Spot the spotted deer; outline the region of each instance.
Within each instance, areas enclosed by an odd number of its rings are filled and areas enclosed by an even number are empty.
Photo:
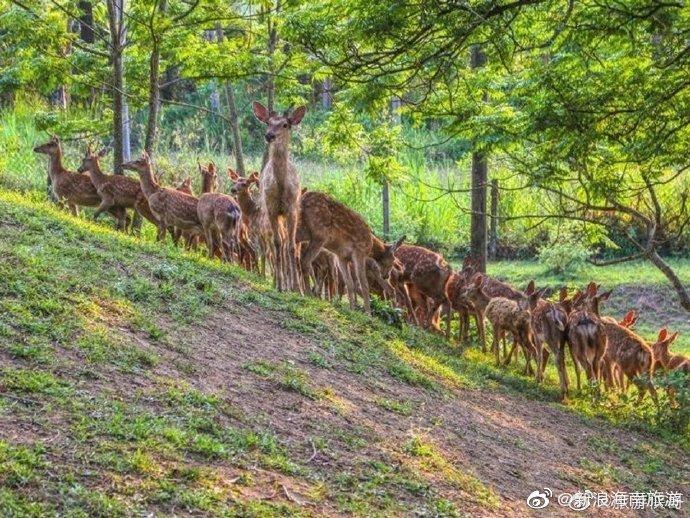
[[[259,202],[252,195],[252,186],[260,184],[258,173],[254,172],[248,177],[242,177],[229,168],[228,175],[232,182],[231,193],[236,199],[241,209],[242,215],[243,241],[246,237],[248,247],[250,247],[254,255],[253,266],[262,275],[266,276],[266,263],[273,267],[274,262],[272,253],[273,249],[271,228],[266,215],[261,209]]]
[[[513,349],[507,354],[506,363],[509,359],[518,345],[522,349],[526,360],[525,369],[525,374],[535,373],[539,380],[539,357],[535,346],[531,312],[535,307],[542,292],[534,291],[534,286],[531,282],[528,291],[517,300],[510,299],[505,297],[492,297],[486,306],[485,314],[493,329],[493,337],[492,350],[495,357],[496,365],[500,365],[499,341],[504,340],[507,332],[513,334]],[[531,370],[531,359],[536,361],[536,371]],[[483,282],[481,290],[489,297]]]
[[[601,364],[607,345],[607,339],[604,327],[599,314],[599,304],[608,299],[611,291],[597,295],[598,287],[592,281],[587,287],[586,291],[577,293],[572,300],[572,309],[568,318],[568,338],[576,364],[575,368],[577,373],[578,364],[585,372],[590,382],[600,380]]]
[[[140,158],[123,164],[123,168],[135,171],[139,174],[142,191],[148,200],[149,206],[158,223],[157,240],[163,241],[169,228],[177,228],[198,233],[203,231],[197,212],[198,198],[175,189],[162,187],[157,183],[153,176],[152,167],[148,154],[144,152]]]
[[[567,287],[560,290],[558,303],[543,298],[539,299],[532,311],[532,322],[537,353],[541,360],[539,364],[540,378],[542,380],[548,360],[549,354],[553,354],[558,374],[561,393],[561,398],[567,397],[569,392],[569,383],[565,361],[567,341],[568,306],[565,302],[567,298]]]
[[[654,371],[655,362],[652,349],[645,340],[626,327],[621,325],[613,319],[602,317],[601,322],[605,333],[607,342],[602,367],[607,372],[602,372],[602,378],[609,388],[616,386],[624,392],[626,388],[625,378],[637,386],[639,392],[638,399],[638,405],[648,390],[654,402],[658,404],[658,400],[655,388],[652,382]]]
[[[257,119],[268,127],[264,137],[268,144],[268,159],[260,175],[260,208],[266,215],[271,228],[273,240],[273,255],[275,259],[274,276],[274,286],[281,291],[287,290],[302,292],[295,237],[299,220],[300,179],[296,169],[290,161],[289,148],[291,129],[300,123],[306,112],[306,107],[302,106],[294,110],[288,109],[281,115],[269,111],[261,103],[254,101],[253,112]]]
[[[690,358],[686,356],[677,354],[671,354],[669,348],[678,337],[680,333],[669,334],[667,328],[662,328],[659,333],[656,341],[652,346],[655,362],[655,369],[661,369],[669,371],[678,371],[690,374]]]
[[[450,338],[451,305],[448,296],[446,287],[452,273],[452,268],[441,255],[421,246],[403,244],[397,250],[395,255],[403,266],[401,281],[408,285],[415,294],[420,296],[424,317],[424,327],[428,329],[432,328],[433,320],[436,313],[442,306],[445,310],[446,338]]]
[[[199,197],[197,207],[197,215],[203,229],[209,259],[214,257],[216,248],[219,248],[223,259],[228,262],[232,261],[234,252],[236,252],[239,260],[239,246],[241,227],[241,209],[235,200],[230,196],[220,193],[214,192],[217,188],[217,178],[215,166],[211,161],[206,168],[199,163],[199,168],[202,175],[203,192]]]
[[[103,148],[97,153],[93,152],[89,144],[81,164],[77,171],[81,173],[88,173],[101,201],[94,213],[94,221],[98,218],[101,213],[114,207],[129,208],[135,209],[138,213],[156,225],[156,221],[141,190],[140,182],[135,179],[122,175],[108,175],[103,172],[100,165],[100,159],[106,155],[108,148]],[[117,229],[124,230],[125,221],[119,221]]]
[[[74,216],[79,216],[79,206],[90,207],[99,207],[101,200],[96,189],[88,175],[80,174],[69,171],[62,164],[63,154],[59,138],[54,135],[49,141],[34,148],[34,152],[49,155],[49,176],[54,197],[60,204],[65,204]],[[126,218],[126,210],[119,207],[113,207],[107,210],[119,222]]]
[[[350,307],[354,308],[356,304],[356,293],[361,292],[365,312],[370,313],[369,288],[366,271],[367,258],[372,254],[373,238],[370,228],[360,215],[326,194],[308,190],[300,198],[300,219],[296,238],[305,248],[302,254],[302,277],[306,280],[314,278],[312,262],[322,248],[330,251],[338,257],[340,269],[348,296]]]

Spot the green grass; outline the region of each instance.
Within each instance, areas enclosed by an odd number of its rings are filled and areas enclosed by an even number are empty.
[[[244,364],[245,382],[257,382],[303,405],[334,413],[346,424],[353,403],[328,385],[330,373],[347,372],[374,386],[379,379],[430,398],[454,397],[458,388],[503,391],[550,403],[557,395],[556,377],[551,368],[543,387],[520,375],[516,367],[496,369],[491,358],[472,348],[460,355],[457,346],[416,328],[396,329],[379,320],[318,300],[273,292],[267,282],[237,268],[170,247],[117,234],[104,225],[74,218],[46,203],[16,193],[0,190],[0,355],[0,418],[9,423],[27,423],[44,433],[30,444],[0,443],[0,508],[2,514],[29,515],[53,514],[103,516],[134,515],[154,508],[160,513],[275,515],[298,514],[304,509],[289,501],[261,501],[237,490],[238,485],[269,487],[260,470],[295,482],[315,501],[328,500],[342,513],[403,515],[415,508],[448,515],[460,514],[457,501],[450,501],[434,482],[436,476],[478,505],[491,510],[498,504],[494,492],[474,475],[455,464],[437,444],[418,434],[405,444],[385,445],[394,459],[357,464],[352,471],[338,474],[320,470],[281,438],[266,415],[247,416],[228,402],[227,394],[191,386],[184,378],[186,373],[201,373],[191,360],[190,346],[173,339],[172,334],[194,331],[199,320],[221,307],[241,315],[264,310],[286,329],[309,340],[299,363],[259,357]],[[600,416],[622,427],[640,427],[683,445],[688,437],[657,424],[647,404],[637,409],[631,401],[608,400],[593,404],[589,393],[573,400],[570,408],[585,418]],[[365,425],[308,432],[318,454],[357,454],[384,441]],[[403,398],[370,398],[371,407],[395,419],[416,419],[417,405]],[[635,469],[656,472],[655,453],[650,452]],[[169,361],[169,352],[180,356],[175,364]],[[229,471],[237,480],[228,484]]]
[[[594,280],[602,285],[602,289],[609,289],[627,285],[650,285],[667,284],[668,280],[657,268],[646,262],[636,261],[603,267],[589,266],[585,270],[578,272],[576,277],[565,279],[548,271],[543,265],[536,261],[497,261],[488,264],[488,273],[497,277],[505,279],[517,286],[521,287],[526,286],[530,280],[537,280],[538,285],[548,287],[559,287],[565,285],[572,287],[582,287],[589,281]],[[684,283],[690,284],[690,259],[668,259],[669,264]]]

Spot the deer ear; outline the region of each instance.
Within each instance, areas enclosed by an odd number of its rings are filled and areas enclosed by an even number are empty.
[[[307,108],[303,105],[295,109],[293,113],[287,118],[291,125],[298,125],[304,117]]]
[[[678,338],[679,334],[679,332],[676,332],[668,338],[669,344],[671,344]]]
[[[97,155],[100,158],[104,158],[102,157],[106,156],[109,151],[109,147],[102,147],[104,148],[100,149]]]
[[[667,328],[662,328],[659,333],[657,341],[660,342],[665,340],[668,334]]]
[[[252,109],[253,113],[258,120],[264,124],[268,124],[270,116],[268,111],[266,107],[258,101],[254,101],[252,104]]]
[[[259,176],[258,172],[254,171],[250,176],[250,181],[259,182]]]
[[[525,294],[531,295],[535,290],[535,284],[534,280],[531,280],[528,284]]]
[[[597,291],[597,286],[593,281],[588,284],[588,285],[586,289],[586,294],[588,297],[592,297],[596,295]]]
[[[215,173],[216,169],[215,163],[211,161],[208,165],[208,170]]]
[[[559,301],[562,302],[567,299],[568,295],[568,288],[565,286],[563,286],[560,291],[559,296]]]
[[[230,179],[234,181],[236,181],[239,179],[239,175],[233,170],[229,167],[228,166],[228,171],[227,173]]]
[[[394,244],[393,252],[394,251],[395,251],[403,244],[406,239],[406,235],[402,235]]]

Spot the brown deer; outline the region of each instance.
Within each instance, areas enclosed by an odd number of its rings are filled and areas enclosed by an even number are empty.
[[[81,164],[77,171],[81,174],[87,172],[101,200],[93,215],[95,221],[103,211],[107,211],[113,207],[130,208],[134,209],[151,222],[156,224],[155,218],[149,209],[147,201],[141,190],[140,182],[135,179],[122,175],[105,175],[100,166],[100,159],[107,153],[108,148],[101,149],[98,153],[94,153],[89,145]],[[118,229],[125,230],[126,221],[118,221]]]
[[[537,353],[541,360],[538,366],[540,373],[540,379],[542,379],[550,353],[553,354],[558,373],[561,392],[561,398],[567,398],[569,390],[569,384],[565,360],[567,340],[567,332],[568,312],[564,304],[567,299],[567,288],[563,287],[560,292],[558,302],[553,302],[540,297],[532,311],[532,322]]]
[[[341,273],[343,277],[351,309],[355,307],[357,290],[362,294],[365,312],[370,313],[369,288],[366,271],[366,262],[372,251],[373,237],[370,228],[361,216],[344,205],[324,193],[309,191],[301,195],[300,206],[301,214],[296,238],[297,242],[307,243],[302,255],[302,276],[305,281],[314,277],[312,262],[322,248],[330,251],[338,257]]]
[[[208,256],[211,260],[215,255],[215,250],[219,248],[223,259],[228,262],[232,261],[233,251],[237,251],[239,261],[239,246],[241,226],[241,210],[238,204],[231,196],[214,192],[217,187],[217,178],[215,166],[212,162],[206,167],[199,165],[203,180],[203,192],[198,199],[197,210],[197,215],[203,229],[206,245],[208,249]]]
[[[257,271],[262,275],[266,276],[266,261],[273,267],[274,263],[272,253],[273,248],[271,228],[265,213],[261,211],[260,205],[251,194],[252,185],[258,185],[259,181],[258,173],[254,172],[247,178],[241,176],[229,168],[228,175],[233,184],[230,190],[231,194],[235,197],[241,209],[242,213],[243,242],[246,238],[247,244],[255,254],[257,250],[259,254],[258,261],[255,255],[253,262]]]
[[[169,228],[178,228],[184,231],[187,230],[199,233],[203,231],[197,212],[198,198],[175,189],[162,187],[155,181],[150,160],[148,154],[144,152],[141,158],[123,164],[123,168],[135,171],[139,174],[142,191],[148,200],[149,206],[158,223],[157,241],[163,241]]]
[[[274,285],[279,291],[287,290],[303,292],[298,267],[296,241],[295,237],[299,220],[299,201],[301,192],[299,175],[289,158],[289,146],[291,129],[300,123],[306,112],[306,106],[301,106],[293,111],[289,108],[282,116],[270,111],[260,103],[254,100],[253,112],[257,119],[268,126],[265,136],[269,146],[268,159],[260,175],[260,201],[261,209],[267,216],[272,231],[273,241],[273,255],[275,259],[274,276]]]
[[[609,387],[616,385],[622,390],[626,389],[625,378],[636,385],[639,391],[638,404],[644,396],[645,392],[649,391],[654,402],[658,404],[657,394],[652,382],[655,361],[652,349],[643,339],[627,328],[610,318],[601,319],[607,342],[602,365],[609,372],[603,372],[602,377]]]
[[[524,295],[518,301],[502,297],[492,297],[486,306],[485,314],[493,329],[493,340],[492,347],[497,365],[500,365],[499,341],[505,339],[505,333],[510,332],[513,336],[514,348],[519,345],[522,349],[526,358],[525,375],[533,372],[531,366],[531,358],[537,359],[536,371],[539,371],[538,357],[533,335],[531,311],[534,307],[541,293],[532,290]],[[506,359],[512,356],[512,350]],[[485,292],[484,284],[481,290]]]
[[[486,352],[486,343],[484,319],[485,319],[486,308],[492,298],[484,289],[484,274],[478,273],[466,282],[462,281],[462,275],[459,275],[459,279],[457,282],[463,287],[456,287],[449,283],[449,296],[451,293],[453,297],[451,300],[453,307],[464,308],[467,312],[463,326],[465,330],[469,328],[469,315],[474,316],[478,336],[483,352]]]
[[[403,266],[401,281],[408,285],[417,294],[423,296],[424,327],[428,329],[432,328],[434,317],[439,308],[443,307],[445,311],[446,330],[445,335],[448,340],[450,336],[451,306],[446,287],[452,272],[452,268],[441,255],[426,248],[414,245],[401,245],[397,250],[395,255]]]
[[[684,372],[690,375],[690,358],[683,355],[671,354],[669,349],[672,344],[679,336],[678,332],[669,335],[667,328],[664,328],[660,330],[657,340],[652,346],[655,362],[655,369],[660,369]]]
[[[604,327],[599,314],[599,306],[600,302],[607,300],[611,292],[597,294],[598,288],[596,284],[591,282],[584,293],[580,292],[576,294],[572,301],[572,309],[568,318],[568,338],[576,364],[575,368],[577,373],[577,363],[583,368],[590,382],[600,379],[601,363],[604,356],[607,344],[607,339]]]
[[[58,137],[52,136],[49,141],[34,148],[34,152],[49,155],[49,177],[51,181],[51,187],[54,197],[60,204],[65,204],[74,216],[79,216],[79,206],[96,207],[100,205],[101,200],[89,176],[72,172],[63,167],[62,162],[63,153]],[[120,207],[113,207],[107,211],[114,216],[118,223],[126,216],[126,210]]]
[[[476,312],[471,302],[467,297],[466,290],[469,286],[470,281],[473,275],[476,271],[476,266],[472,258],[465,257],[460,271],[452,273],[447,285],[447,292],[451,307],[451,311],[456,311],[458,314],[458,339],[459,343],[463,343],[469,340],[469,321],[470,315],[474,315],[476,320]],[[480,325],[477,321],[478,337],[482,343],[482,348],[485,352],[485,342],[482,337],[479,329]]]

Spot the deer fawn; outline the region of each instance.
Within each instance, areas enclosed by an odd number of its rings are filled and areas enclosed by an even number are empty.
[[[217,187],[217,177],[214,163],[209,163],[208,167],[199,166],[203,179],[204,193],[200,195],[197,206],[197,215],[203,229],[206,245],[208,249],[208,256],[211,260],[214,256],[216,248],[219,248],[223,259],[228,262],[232,262],[233,251],[236,251],[239,259],[239,235],[241,228],[241,212],[240,208],[233,198],[224,194],[213,192]]]
[[[198,198],[174,189],[161,187],[154,179],[150,160],[148,154],[144,152],[141,158],[123,164],[123,168],[135,171],[139,174],[142,191],[148,200],[149,206],[158,223],[157,241],[163,241],[169,228],[173,227],[198,233],[202,232],[202,227],[198,217],[197,210]]]
[[[308,191],[301,196],[300,207],[301,213],[297,235],[297,241],[307,243],[302,255],[302,276],[306,282],[314,276],[312,262],[323,247],[337,255],[351,308],[355,307],[357,290],[362,294],[365,312],[370,313],[369,287],[366,272],[366,262],[372,251],[373,241],[371,230],[361,216],[344,205],[323,193]]]
[[[424,327],[430,330],[436,313],[439,308],[443,307],[445,311],[446,329],[445,333],[446,338],[450,339],[450,328],[451,306],[448,296],[446,287],[452,272],[451,267],[441,255],[423,247],[412,245],[400,245],[395,253],[403,267],[401,281],[408,285],[408,289],[417,296],[421,296],[420,301],[424,315]]]
[[[612,318],[602,318],[601,320],[607,340],[607,344],[602,365],[603,370],[602,377],[609,388],[617,385],[622,390],[627,389],[624,377],[637,386],[639,392],[638,405],[648,389],[654,402],[658,404],[657,394],[652,382],[655,361],[652,349],[644,340],[629,329],[621,325]]]
[[[87,172],[101,200],[94,213],[94,221],[98,218],[103,211],[107,211],[113,207],[130,208],[137,210],[142,216],[147,218],[155,224],[155,219],[149,209],[144,196],[143,198],[139,181],[123,175],[105,175],[100,166],[100,159],[107,153],[108,149],[104,148],[97,153],[92,152],[90,144],[77,172],[82,173]],[[118,230],[125,230],[126,221],[120,220],[118,224]]]
[[[260,175],[260,198],[261,210],[267,215],[273,238],[273,255],[275,259],[274,276],[274,285],[279,291],[289,290],[302,292],[302,284],[298,267],[295,237],[299,220],[300,179],[294,166],[289,159],[289,146],[291,129],[300,123],[306,111],[306,107],[302,106],[293,111],[289,108],[282,116],[270,111],[256,100],[253,104],[253,112],[257,119],[268,126],[265,136],[269,146],[268,159]]]
[[[542,380],[550,352],[553,354],[558,373],[561,392],[561,398],[568,397],[569,384],[565,362],[565,358],[567,339],[567,330],[568,312],[564,304],[567,298],[567,288],[562,288],[559,295],[559,302],[554,302],[540,298],[537,302],[532,312],[532,322],[537,353],[542,358],[538,367],[540,371],[540,377]]]
[[[534,341],[531,312],[534,308],[540,296],[541,292],[534,291],[533,283],[530,284],[531,289],[517,301],[503,297],[492,297],[486,306],[485,315],[492,325],[493,331],[493,340],[492,347],[497,365],[500,365],[499,340],[505,340],[505,333],[510,332],[513,336],[513,350],[507,355],[506,362],[512,356],[513,352],[518,344],[522,349],[526,359],[525,374],[532,374],[531,361],[533,357],[536,361],[537,380],[539,368],[539,359]],[[484,284],[482,284],[482,291],[485,291]]]
[[[593,381],[600,379],[601,364],[607,345],[607,339],[603,324],[599,314],[599,304],[610,296],[610,292],[597,294],[598,287],[595,283],[591,282],[584,293],[578,292],[572,300],[572,310],[569,315],[568,322],[568,337],[575,360],[575,369],[579,379],[578,364],[585,370],[588,380]]]
[[[690,374],[690,358],[683,355],[670,354],[669,348],[679,335],[678,331],[670,335],[665,327],[664,328],[660,330],[657,340],[652,346],[655,362],[655,368],[662,368],[665,370],[678,371]]]
[[[233,184],[230,191],[236,198],[241,209],[243,232],[246,232],[248,245],[253,251],[259,251],[258,262],[255,255],[253,264],[260,275],[266,276],[266,261],[273,267],[274,263],[272,253],[273,247],[271,229],[266,214],[262,212],[259,204],[252,196],[250,191],[253,185],[258,185],[259,181],[258,173],[253,173],[247,178],[239,176],[234,170],[228,168],[228,175]]]
[[[79,215],[79,206],[96,207],[100,205],[101,200],[89,176],[72,172],[64,168],[62,164],[62,149],[58,137],[52,136],[49,141],[34,148],[34,152],[49,155],[49,176],[54,197],[61,203],[65,203],[74,217]],[[126,210],[120,207],[112,207],[108,211],[119,222],[126,217]]]

